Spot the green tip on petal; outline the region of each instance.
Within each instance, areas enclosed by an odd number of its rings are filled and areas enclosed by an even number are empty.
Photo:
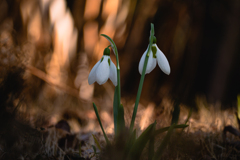
[[[152,46],[153,58],[156,58],[157,49],[156,46]]]
[[[103,61],[104,57],[102,57],[100,63]]]
[[[108,60],[109,67],[110,65],[111,61],[110,63],[110,57]]]
[[[103,55],[111,56],[110,55],[110,49],[109,48],[105,48],[104,51]]]
[[[157,40],[155,36],[153,36],[153,44],[156,44]]]

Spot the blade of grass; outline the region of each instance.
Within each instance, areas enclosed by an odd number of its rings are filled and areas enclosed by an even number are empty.
[[[136,99],[134,109],[132,116],[132,118],[130,126],[130,132],[132,132],[134,125],[135,120],[137,111],[140,98],[142,90],[144,80],[146,71],[146,69],[149,57],[150,52],[152,47],[151,47],[153,42],[154,30],[154,26],[151,22],[151,25],[150,40],[147,53],[145,59],[142,73],[140,81],[138,90]]]
[[[192,108],[191,108],[188,114],[188,116],[186,120],[185,121],[185,125],[186,125],[190,118],[192,113]],[[180,131],[180,136],[182,134],[185,128],[182,128],[181,133]]]
[[[118,113],[117,124],[117,133],[116,131],[117,135],[119,135],[120,132],[124,130],[125,126],[124,113],[124,109],[122,103],[118,109]]]
[[[155,153],[154,158],[153,156],[153,160],[157,160],[161,159],[161,156],[168,143],[170,140],[171,134],[172,134],[175,127],[175,124],[171,125],[166,136],[164,138],[161,144]]]
[[[154,124],[149,125],[149,126],[139,137],[135,142],[131,148],[129,153],[129,157],[128,158],[132,160],[133,159],[140,159],[141,154],[147,143],[151,137],[152,135],[153,129],[156,124],[156,122],[152,123]]]
[[[109,146],[110,144],[110,143],[106,135],[101,122],[100,117],[98,113],[97,107],[96,107],[95,103],[93,103],[93,107],[96,115],[101,128],[104,135],[106,141]]]
[[[154,146],[155,136],[154,135],[156,126],[156,122],[155,120],[155,125],[153,126],[152,133],[153,137],[152,135],[149,141],[148,156],[148,160],[152,160],[152,159],[154,155]]]
[[[171,126],[170,127],[166,127],[159,129],[155,131],[154,136],[156,136],[164,132],[168,131]],[[178,125],[174,125],[174,128],[183,128],[188,127],[188,125],[182,124]]]
[[[136,139],[136,128],[131,134],[127,143],[126,143],[124,155],[125,153],[125,155],[123,160],[125,160],[128,156],[130,150],[134,143],[135,143]]]
[[[97,151],[95,146],[93,145],[92,144],[93,151],[94,149],[94,153],[96,156]]]
[[[92,135],[94,139],[94,141],[100,151],[101,151],[101,147],[98,141],[94,135],[92,133]]]
[[[240,95],[238,95],[237,98],[237,105],[238,103],[237,107],[238,106],[237,110],[238,116],[239,119],[240,117]]]

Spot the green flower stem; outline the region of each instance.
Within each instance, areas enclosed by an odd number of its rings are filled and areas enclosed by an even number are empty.
[[[101,34],[101,36],[105,37],[110,43],[116,57],[117,69],[117,86],[115,87],[114,100],[113,106],[114,116],[114,125],[115,135],[117,131],[117,125],[118,111],[120,107],[121,101],[121,96],[120,79],[120,69],[118,53],[117,48],[113,40],[108,36],[104,34]]]
[[[147,64],[148,62],[150,52],[152,47],[151,47],[153,43],[154,31],[154,26],[151,22],[151,27],[150,40],[147,53],[145,59],[142,73],[140,81],[138,90],[136,99],[133,113],[131,122],[130,127],[130,132],[132,132],[134,125],[135,120],[137,111],[140,98],[142,89],[145,76]]]
[[[117,70],[117,87],[116,85],[118,92],[118,102],[120,107],[121,95],[120,80],[120,67],[119,62],[118,51],[116,46],[113,40],[112,41],[111,45],[113,45],[112,48],[113,50],[114,48],[114,52],[116,57],[117,68],[116,66]]]

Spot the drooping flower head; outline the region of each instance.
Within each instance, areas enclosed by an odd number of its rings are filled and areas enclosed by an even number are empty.
[[[150,52],[148,61],[146,70],[146,74],[150,73],[156,66],[156,63],[158,63],[158,65],[163,72],[168,75],[170,74],[170,67],[167,59],[163,53],[158,47],[156,44],[156,38],[154,35],[153,42],[153,43],[151,47],[151,51]],[[142,72],[144,64],[145,59],[148,49],[147,49],[142,56],[139,63],[139,73],[142,74]]]
[[[117,86],[117,72],[115,64],[111,61],[110,56],[110,50],[108,47],[104,50],[102,58],[96,63],[90,72],[88,78],[88,82],[90,85],[96,82],[100,85],[104,84],[108,79],[108,78],[113,82],[114,86]]]

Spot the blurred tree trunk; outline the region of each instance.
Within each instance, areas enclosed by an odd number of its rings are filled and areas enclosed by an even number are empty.
[[[229,4],[229,9],[230,9],[229,13],[226,14],[225,24],[227,24],[223,39],[219,46],[218,51],[219,55],[217,56],[216,57],[216,64],[214,65],[212,77],[209,83],[210,85],[208,95],[211,98],[222,100],[226,97],[229,91],[226,87],[228,86],[227,83],[232,83],[229,80],[231,69],[233,69],[234,61],[235,56],[234,55],[238,53],[237,49],[239,45],[240,21],[240,1],[231,1],[233,2]]]

